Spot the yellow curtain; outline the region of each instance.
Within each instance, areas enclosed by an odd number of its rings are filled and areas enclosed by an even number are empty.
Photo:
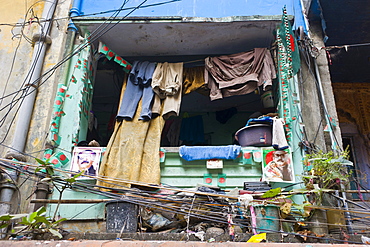
[[[161,133],[164,125],[164,121],[162,115],[149,121],[138,120],[141,110],[141,99],[134,117],[132,121],[124,121],[116,123],[114,131],[110,139],[99,170],[99,175],[133,181],[156,184],[160,184],[160,161],[159,154]],[[97,184],[113,188],[120,188],[116,185],[122,185],[130,187],[131,183],[119,182],[115,182],[111,184],[98,181]],[[123,94],[124,88],[122,88],[121,99]]]

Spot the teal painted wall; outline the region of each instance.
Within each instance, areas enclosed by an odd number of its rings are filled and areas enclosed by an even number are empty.
[[[76,220],[91,219],[105,219],[105,203],[95,203],[93,204],[62,204],[60,205],[57,213],[57,217],[65,218],[69,220],[72,219]],[[94,194],[69,189],[62,193],[63,195],[62,199],[109,199],[109,198],[102,196]],[[47,204],[47,210],[48,216],[52,217],[56,209],[57,204]],[[55,188],[51,199],[58,199],[59,193]],[[95,181],[91,181],[91,183],[95,184]]]
[[[66,92],[66,96],[63,103],[63,110],[64,114],[61,118],[59,130],[60,142],[59,146],[54,150],[63,152],[71,162],[73,147],[79,142],[86,139],[88,127],[88,114],[92,100],[93,88],[93,74],[89,74],[89,66],[92,62],[89,46],[78,54],[73,57],[71,63],[71,68],[69,71],[68,81],[66,83],[67,88]],[[60,205],[58,210],[57,215],[68,219],[104,219],[105,216],[104,211],[105,204],[64,204]],[[75,190],[67,189],[62,193],[62,199],[107,199],[107,197]],[[49,216],[53,216],[56,208],[56,204],[49,204],[47,208]],[[59,199],[59,191],[54,187],[51,199]],[[70,161],[60,167],[69,172],[71,163]],[[81,180],[95,185],[95,179]],[[59,174],[62,176],[66,176],[66,174]],[[91,64],[93,69],[95,65]]]
[[[250,163],[245,163],[242,159],[238,158],[234,160],[223,160],[223,169],[207,169],[206,160],[187,161],[181,158],[178,152],[166,152],[164,162],[161,163],[161,183],[182,188],[193,188],[200,184],[207,184],[206,177],[212,177],[212,182],[207,185],[219,186],[223,189],[232,189],[236,188],[243,189],[243,182],[256,182],[260,181],[262,174],[262,163],[253,161]],[[226,183],[220,185],[218,179],[220,174],[225,174]],[[249,151],[251,150],[260,151],[260,148],[243,148],[244,151]],[[208,173],[211,176],[203,176]]]

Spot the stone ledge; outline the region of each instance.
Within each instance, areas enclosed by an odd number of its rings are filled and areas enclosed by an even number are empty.
[[[236,234],[234,240],[231,240],[229,235],[225,234],[220,235],[216,236],[207,234],[204,235],[204,241],[202,241],[197,237],[193,234],[179,233],[111,233],[67,233],[63,239],[68,240],[68,239],[83,240],[112,240],[135,241],[186,241],[203,242],[207,242],[211,239],[215,242],[245,242],[253,235],[244,233]],[[267,242],[272,243],[299,243],[301,244],[312,243],[341,244],[345,242],[339,241],[333,241],[308,237],[306,242],[303,242],[301,238],[293,235],[288,235],[288,236],[277,233],[267,233]],[[361,243],[361,235],[351,237],[350,241],[352,242]],[[330,235],[326,238],[336,239],[340,239],[339,233],[338,235]]]

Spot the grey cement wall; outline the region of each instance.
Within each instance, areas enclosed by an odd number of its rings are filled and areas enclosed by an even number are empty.
[[[326,113],[323,107],[315,76],[316,76],[314,60],[308,53],[306,58],[301,54],[302,65],[301,72],[301,81],[300,86],[302,99],[302,113],[309,142],[312,142],[325,152],[331,149],[331,140],[328,132],[324,132],[324,129],[327,123],[325,119],[325,115]],[[322,85],[323,95],[327,108],[327,113],[337,123],[337,127],[333,127],[333,131],[336,142],[341,147],[342,143],[335,102],[331,82],[330,74],[325,50],[320,48],[325,46],[322,40],[321,28],[313,24],[310,28],[311,38],[315,47],[319,48],[316,59],[319,74]]]
[[[331,78],[330,76],[329,65],[325,49],[321,49],[317,58],[317,63],[323,89],[324,97],[327,107],[327,114],[334,120],[337,125],[336,127],[333,127],[334,137],[336,141],[340,148],[342,147],[342,143],[341,132],[339,126],[339,122],[336,107],[334,95],[333,91]],[[313,30],[312,34],[312,38],[315,46],[319,48],[321,47],[325,47],[325,45],[322,38],[322,34],[321,29],[316,26],[313,26],[312,29]]]
[[[302,64],[301,62],[300,80],[301,102],[302,117],[305,129],[307,136],[307,141],[314,144],[320,148],[326,150],[325,140],[323,132],[323,124],[326,123],[322,119],[322,114],[321,105],[318,103],[319,101],[318,93],[315,80],[314,69],[312,62],[313,61],[309,61],[303,57],[303,53],[301,56]]]

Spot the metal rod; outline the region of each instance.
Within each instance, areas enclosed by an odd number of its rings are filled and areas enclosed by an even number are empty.
[[[112,201],[114,199],[63,199],[59,201],[58,199],[33,199],[32,198],[31,203],[41,203],[58,204],[56,203],[65,204],[84,204],[99,203],[103,203]]]
[[[346,201],[346,193],[344,192],[342,193],[342,197],[343,205],[345,210],[344,213],[346,220],[347,229],[349,234],[353,234],[353,230],[351,217],[348,210],[349,210],[348,205]]]
[[[370,208],[361,205],[357,203],[350,200],[341,198],[339,195],[339,191],[336,191],[334,196],[334,194],[328,194],[339,200],[345,200],[345,201],[350,203],[356,206],[366,210]],[[341,207],[341,205],[339,205],[340,203],[338,202],[338,207]]]

